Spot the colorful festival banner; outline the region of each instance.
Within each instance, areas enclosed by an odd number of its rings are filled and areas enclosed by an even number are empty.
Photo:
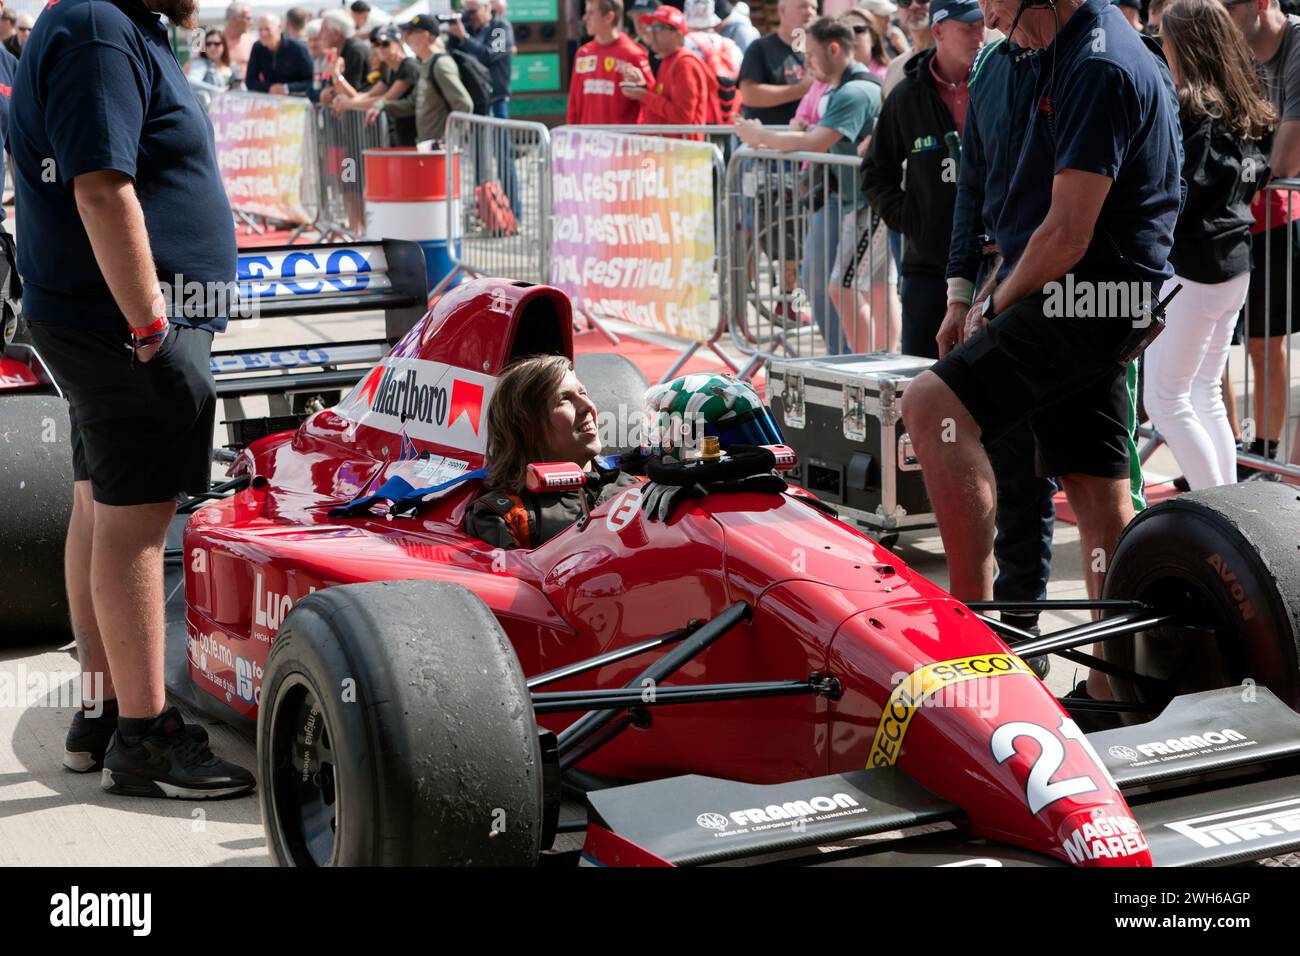
[[[304,160],[316,156],[310,146],[311,103],[305,98],[276,96],[242,92],[215,95],[208,111],[214,128],[218,165],[233,210],[294,223],[309,223],[313,217],[305,207],[314,200],[313,164]]]
[[[716,323],[709,292],[715,285],[714,148],[704,143],[563,127],[552,133],[553,219],[551,283],[569,294],[576,308],[593,315],[624,320],[648,329],[699,342],[708,342]]]

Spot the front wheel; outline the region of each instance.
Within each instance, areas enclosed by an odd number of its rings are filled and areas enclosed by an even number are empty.
[[[1106,659],[1130,671],[1162,680],[1166,692],[1160,700],[1128,680],[1110,679],[1116,699],[1164,705],[1171,696],[1257,681],[1290,706],[1300,710],[1300,490],[1286,484],[1248,483],[1203,490],[1158,503],[1135,518],[1122,535],[1106,575],[1104,597],[1144,601],[1157,610],[1177,615],[1180,621],[1104,644]]]
[[[492,613],[467,589],[443,582],[402,581],[339,586],[316,592],[294,606],[279,631],[265,667],[258,723],[258,762],[263,820],[270,852],[279,865],[533,865],[539,856],[542,830],[542,762],[531,700],[513,650]]]

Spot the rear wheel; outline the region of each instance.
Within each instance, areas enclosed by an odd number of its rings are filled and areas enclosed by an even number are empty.
[[[66,635],[69,624],[63,565],[64,545],[73,501],[73,477],[69,421],[66,401],[48,394],[16,394],[0,397],[0,487],[6,503],[0,510],[0,642]]]
[[[542,765],[531,701],[514,652],[492,613],[467,589],[443,582],[402,581],[332,587],[311,595],[292,608],[279,631],[265,667],[258,723],[258,761],[263,820],[270,852],[279,865],[533,865],[539,855],[542,827]]]
[[[1252,482],[1204,490],[1159,503],[1140,514],[1123,533],[1105,579],[1104,597],[1145,601],[1157,610],[1178,615],[1181,622],[1104,643],[1106,659],[1126,669],[1164,681],[1167,697],[1253,681],[1263,685],[1292,707],[1300,710],[1300,534],[1300,491],[1291,485]],[[1117,699],[1164,704],[1154,691],[1138,689],[1131,680],[1110,679]]]

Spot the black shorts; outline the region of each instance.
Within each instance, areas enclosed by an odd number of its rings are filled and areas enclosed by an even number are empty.
[[[1129,478],[1129,448],[1133,427],[1126,369],[1117,362],[1124,342],[1134,332],[1131,319],[1047,317],[1043,312],[1045,296],[1037,295],[1022,301],[997,316],[988,326],[930,367],[950,387],[980,426],[985,446],[994,442],[1027,420],[1035,437],[1037,474],[1041,477],[1081,474],[1114,479]]]
[[[1252,236],[1252,268],[1244,324],[1251,338],[1278,336],[1300,329],[1300,240],[1295,233],[1295,224],[1291,222]],[[1288,290],[1290,290],[1291,310],[1288,323]],[[1291,264],[1291,275],[1288,283],[1288,260]],[[1288,245],[1288,230],[1292,236]]]
[[[216,396],[210,365],[212,332],[174,324],[158,353],[147,364],[134,361],[125,324],[120,332],[84,329],[31,321],[32,341],[68,400],[75,481],[90,481],[95,502],[119,506],[164,503],[184,493],[201,493],[209,489]]]

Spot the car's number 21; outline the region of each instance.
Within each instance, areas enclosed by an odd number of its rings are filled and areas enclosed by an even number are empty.
[[[991,736],[991,751],[998,764],[1003,764],[1018,752],[1016,745],[1019,739],[1027,737],[1038,743],[1040,751],[1029,772],[1025,786],[1026,799],[1031,814],[1037,815],[1042,809],[1063,798],[1097,790],[1098,786],[1091,776],[1084,775],[1053,781],[1052,778],[1065,761],[1065,747],[1060,738],[1079,743],[1091,757],[1092,751],[1086,739],[1075,723],[1064,716],[1056,733],[1040,725],[1023,721],[1014,721],[999,726]]]

